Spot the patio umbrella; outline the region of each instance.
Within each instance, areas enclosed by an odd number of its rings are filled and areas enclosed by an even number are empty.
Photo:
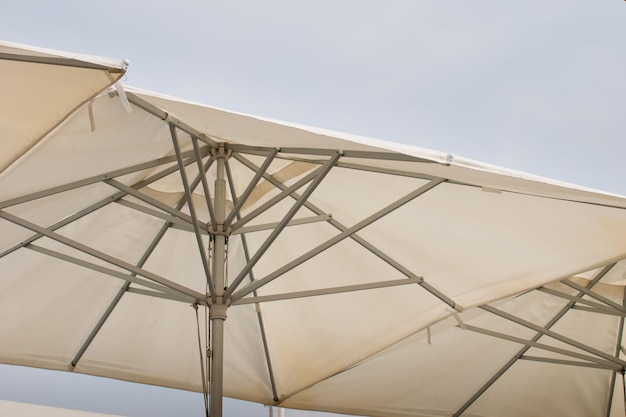
[[[94,96],[121,79],[127,67],[127,62],[116,60],[50,50],[0,41],[0,91],[2,95],[0,102],[0,131],[2,135],[3,151],[0,157],[0,172],[35,145],[48,133],[80,106],[86,103]]]
[[[34,146],[14,147],[3,138],[1,152],[7,163],[0,176],[0,362],[54,369],[210,393],[206,412],[220,417],[223,395],[283,407],[378,416],[609,416],[624,413],[622,340],[626,243],[626,198],[491,166],[439,152],[239,114],[127,87],[102,91],[102,85],[84,99],[71,98],[70,114],[42,130]],[[34,75],[44,87],[50,82],[46,70]],[[27,115],[36,120],[47,107]],[[0,54],[2,65],[14,57]],[[11,119],[2,122],[15,130]]]

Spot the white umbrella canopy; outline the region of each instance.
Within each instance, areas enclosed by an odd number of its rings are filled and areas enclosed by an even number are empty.
[[[94,96],[122,78],[127,66],[127,62],[109,59],[63,52],[0,41],[0,92],[2,96],[0,103],[0,134],[2,138],[2,153],[0,157],[0,172],[31,148],[51,130],[75,110]]]
[[[624,313],[624,265],[620,262],[626,255],[626,199],[491,166],[437,152],[229,112],[127,87],[125,91],[93,92],[88,100],[74,100],[76,110],[26,151],[2,140],[0,152],[10,162],[0,176],[0,358],[1,362],[77,372],[198,391],[211,390],[211,415],[221,416],[221,395],[285,407],[377,416],[595,416],[620,415],[624,411],[621,344]]]

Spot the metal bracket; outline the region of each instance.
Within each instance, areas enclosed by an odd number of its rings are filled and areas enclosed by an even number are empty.
[[[225,145],[227,145],[223,142],[218,144],[220,145],[216,148],[211,148],[210,152],[211,154],[214,158],[222,158],[229,159],[232,155],[232,150],[230,149],[226,149]]]
[[[221,235],[226,237],[227,239],[232,233],[232,227],[228,227],[224,230],[219,230],[224,226],[222,225],[217,225],[218,229],[218,230],[215,229],[211,223],[207,223],[207,231],[211,237],[212,238],[216,235]]]
[[[227,312],[228,306],[224,304],[220,303],[215,303],[209,307],[209,318],[210,320],[217,319],[226,320],[227,318]]]

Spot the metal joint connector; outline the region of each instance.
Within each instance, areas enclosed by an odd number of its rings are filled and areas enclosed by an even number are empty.
[[[227,239],[231,234],[232,229],[233,228],[229,227],[225,230],[222,230],[221,225],[217,225],[219,229],[216,230],[211,224],[207,224],[207,231],[209,234],[211,240],[215,237],[213,236],[221,235],[226,237]]]
[[[230,149],[226,149],[226,143],[222,142],[221,142],[217,148],[212,148],[210,149],[210,153],[213,158],[222,158],[229,159],[232,155],[232,150]]]
[[[220,304],[216,303],[209,307],[209,318],[210,320],[217,319],[226,320],[227,318],[227,311],[228,307],[224,304]]]

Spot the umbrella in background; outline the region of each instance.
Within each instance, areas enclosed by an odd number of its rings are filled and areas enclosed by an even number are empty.
[[[626,255],[626,199],[488,165],[443,153],[234,113],[126,87],[103,91],[113,80],[69,106],[70,115],[48,124],[36,146],[16,148],[0,143],[8,165],[0,175],[0,360],[5,363],[56,369],[205,392],[210,415],[220,417],[223,395],[283,407],[380,416],[567,416],[616,415],[624,410],[621,345],[624,313],[624,265],[620,262]],[[36,75],[41,85],[51,82],[46,72]],[[2,65],[13,57],[0,55]],[[38,120],[39,110],[27,116]]]
[[[0,102],[0,132],[2,136],[3,153],[0,157],[0,173],[38,143],[41,139],[79,107],[111,85],[119,81],[124,74],[127,66],[127,62],[96,57],[61,52],[4,42],[0,42],[0,71],[2,75],[0,82],[0,91],[2,95]]]

